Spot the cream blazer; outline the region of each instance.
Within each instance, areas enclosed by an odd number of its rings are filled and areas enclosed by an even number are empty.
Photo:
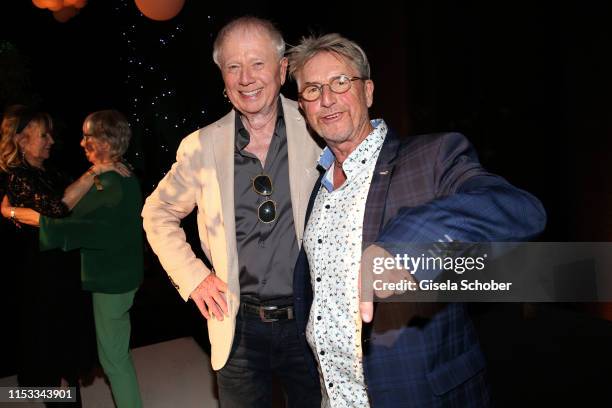
[[[193,252],[180,225],[181,220],[197,206],[197,226],[202,249],[214,267],[216,275],[228,285],[227,301],[230,315],[220,322],[213,317],[207,321],[211,348],[211,362],[215,370],[221,369],[227,361],[233,341],[236,317],[240,302],[238,259],[235,228],[234,183],[235,111],[231,112],[216,122],[191,134],[182,140],[177,152],[176,161],[151,195],[147,198],[142,212],[143,224],[149,243],[183,299],[187,301],[190,294],[211,272]],[[316,167],[321,149],[307,130],[304,119],[300,113],[296,102],[281,96],[287,135],[290,190],[296,237],[301,248],[306,208],[313,187],[318,175]]]

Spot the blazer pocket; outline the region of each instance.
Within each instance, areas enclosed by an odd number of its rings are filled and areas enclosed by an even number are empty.
[[[434,394],[439,396],[444,394],[464,383],[484,369],[486,364],[484,356],[478,344],[475,344],[470,350],[437,367],[426,375],[428,381]]]

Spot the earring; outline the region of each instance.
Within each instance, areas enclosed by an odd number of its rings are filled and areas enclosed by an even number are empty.
[[[226,88],[224,88],[222,93],[225,100],[225,104],[226,103],[231,105],[232,103],[227,94]]]
[[[22,159],[25,157],[24,150],[22,146],[22,143],[23,139],[22,139],[18,141],[16,139],[15,144],[15,146],[19,155]]]

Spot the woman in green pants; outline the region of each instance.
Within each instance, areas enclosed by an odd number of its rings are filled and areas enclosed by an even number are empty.
[[[142,208],[142,199],[138,180],[133,176],[125,177],[113,171],[96,174],[97,165],[119,162],[127,149],[132,134],[124,116],[116,111],[108,110],[91,113],[84,121],[81,145],[93,166],[88,172],[93,181],[90,189],[76,205],[69,216],[62,218],[38,217],[40,228],[39,238],[41,251],[59,248],[66,251],[79,248],[81,253],[81,276],[83,289],[92,292],[98,351],[100,362],[110,382],[116,405],[120,408],[137,408],[142,406],[135,370],[129,351],[129,344],[131,327],[129,313],[136,291],[143,278],[143,245],[140,212]]]

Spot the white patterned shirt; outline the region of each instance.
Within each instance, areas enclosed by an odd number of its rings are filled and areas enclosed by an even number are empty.
[[[335,157],[327,147],[322,153],[318,163],[326,170],[304,234],[303,245],[307,254],[311,270],[311,281],[314,295],[306,332],[307,339],[317,358],[323,398],[322,407],[369,407],[363,372],[361,338],[362,323],[359,311],[358,279],[362,249],[362,234],[365,206],[375,165],[387,132],[387,127],[383,119],[372,121],[373,130],[346,159],[342,166],[347,179],[337,190],[333,188],[333,165]]]

